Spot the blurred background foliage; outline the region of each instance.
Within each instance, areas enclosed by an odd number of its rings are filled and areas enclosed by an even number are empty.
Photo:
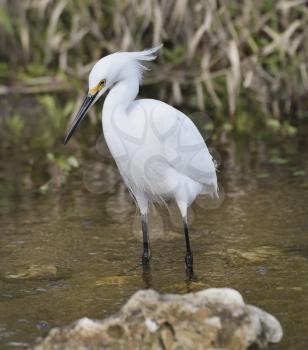
[[[242,134],[255,137],[297,137],[307,132],[308,90],[308,0],[241,0],[237,1],[219,0],[25,0],[0,0],[0,100],[13,99],[14,105],[26,96],[37,103],[45,118],[32,125],[30,141],[26,141],[25,107],[20,110],[2,108],[4,129],[12,135],[11,141],[28,144],[35,148],[48,150],[62,140],[69,120],[80,104],[86,89],[87,76],[95,61],[107,54],[121,50],[140,50],[163,42],[164,46],[153,70],[146,75],[142,94],[161,99],[188,111],[206,111],[214,122],[213,140],[219,143],[225,142],[229,135]],[[93,125],[100,125],[99,114],[92,111],[91,120]]]
[[[142,49],[163,42],[165,46],[160,57],[159,67],[147,78],[146,83],[151,84],[159,97],[177,105],[187,104],[202,110],[207,110],[224,120],[228,119],[233,127],[244,130],[250,122],[244,119],[255,119],[260,114],[266,117],[266,124],[273,130],[284,128],[284,132],[294,133],[298,123],[305,115],[308,109],[306,96],[308,88],[308,9],[306,0],[256,1],[250,0],[230,1],[206,0],[202,1],[174,0],[23,0],[0,0],[0,75],[4,85],[0,90],[2,94],[9,92],[31,93],[69,90],[78,91],[80,81],[85,81],[88,73],[95,61],[104,55],[114,51]]]

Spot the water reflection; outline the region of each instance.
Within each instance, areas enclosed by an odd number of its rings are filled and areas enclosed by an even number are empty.
[[[152,278],[151,265],[150,264],[142,266],[142,278],[144,286],[144,289],[148,289],[153,288],[152,282]]]

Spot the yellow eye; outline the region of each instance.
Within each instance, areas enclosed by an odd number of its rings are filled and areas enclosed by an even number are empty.
[[[105,85],[106,84],[106,80],[104,79],[100,81],[99,86],[101,88],[103,88]]]

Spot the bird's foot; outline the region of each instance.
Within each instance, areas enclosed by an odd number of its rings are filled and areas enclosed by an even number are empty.
[[[192,270],[193,270],[193,257],[192,253],[186,253],[185,260],[186,265],[187,269]]]
[[[142,265],[144,266],[149,265],[151,256],[150,257],[150,252],[148,251],[144,251],[142,257],[141,256]]]

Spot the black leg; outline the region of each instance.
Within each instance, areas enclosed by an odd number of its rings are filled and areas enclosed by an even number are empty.
[[[149,264],[150,258],[149,240],[148,235],[147,214],[142,214],[141,217],[142,230],[143,238],[143,247],[142,264],[145,265]]]
[[[188,228],[187,217],[184,217],[183,220],[184,231],[186,244],[186,252],[185,261],[187,269],[191,272],[193,272],[193,256],[192,251],[190,246],[189,233]]]

